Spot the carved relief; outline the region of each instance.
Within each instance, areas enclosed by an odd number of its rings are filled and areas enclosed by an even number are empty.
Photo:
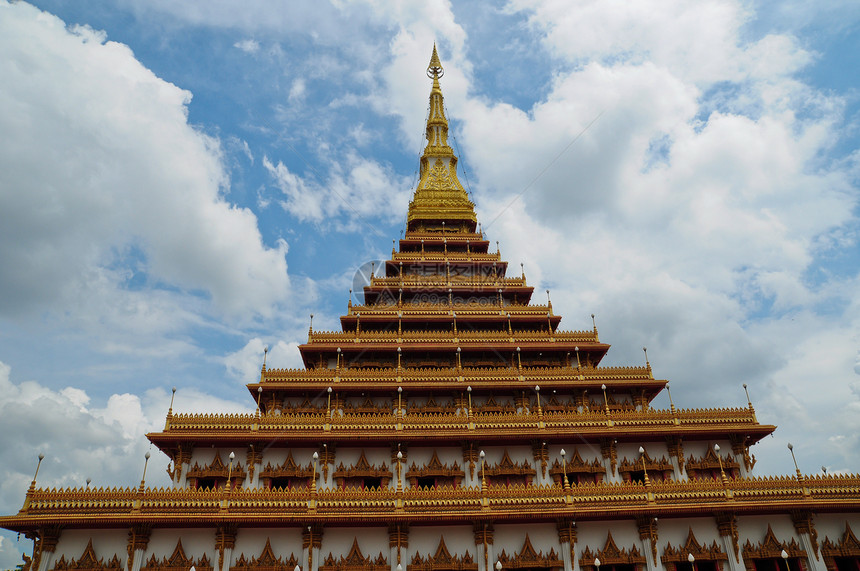
[[[832,542],[829,538],[825,538],[821,548],[823,558],[828,571],[838,571],[836,558],[853,558],[860,561],[860,542],[853,532],[850,526],[846,523],[846,527],[841,539],[837,543]]]
[[[566,463],[566,469],[558,459],[556,459],[549,471],[552,478],[556,485],[562,485],[565,470],[570,484],[575,485],[578,483],[600,483],[605,476],[606,470],[602,463],[597,458],[590,462],[583,461],[578,449],[579,448],[575,448],[572,456]]]
[[[374,560],[369,556],[365,557],[360,550],[356,537],[348,554],[336,560],[330,552],[319,569],[321,571],[391,571],[387,561],[381,552]]]
[[[754,546],[748,539],[744,545],[742,552],[745,566],[748,571],[756,571],[755,559],[781,559],[781,553],[784,549],[788,554],[788,558],[801,558],[805,559],[807,555],[806,551],[799,546],[793,537],[790,542],[779,542],[776,538],[774,532],[769,524],[768,529],[764,539],[759,543]]]
[[[427,465],[419,468],[414,462],[404,476],[409,482],[412,487],[439,487],[447,485],[459,486],[465,474],[456,462],[450,467],[446,464],[442,464],[434,450],[432,457]],[[433,485],[427,482],[432,479]]]
[[[736,517],[733,513],[717,513],[715,517],[719,533],[721,537],[730,537],[731,539],[736,561],[740,563],[739,544],[739,534]]]
[[[632,565],[637,566],[637,569],[643,569],[646,564],[645,558],[638,550],[635,545],[629,551],[626,549],[619,549],[615,543],[610,531],[605,546],[600,550],[594,553],[588,546],[583,552],[579,562],[581,569],[587,569],[590,571],[597,571],[595,564],[595,558],[599,558],[601,565]]]
[[[477,571],[478,565],[473,560],[471,554],[467,551],[463,556],[450,554],[444,541],[444,537],[440,537],[440,542],[434,555],[428,555],[424,557],[417,553],[413,557],[412,561],[407,567],[407,571]]]
[[[536,470],[530,466],[527,462],[517,463],[513,462],[506,448],[501,459],[495,466],[484,465],[483,472],[479,470],[478,478],[482,478],[486,477],[489,484],[504,485],[522,484],[529,485],[536,474]]]
[[[792,519],[795,529],[798,534],[808,534],[815,556],[818,557],[819,550],[818,537],[817,531],[814,524],[812,513],[807,510],[796,510],[792,512]]]
[[[288,559],[276,558],[273,552],[269,538],[267,538],[266,543],[262,552],[259,557],[253,557],[248,560],[243,553],[234,564],[230,567],[230,571],[293,571],[298,563],[297,557],[292,552]]]
[[[78,571],[121,571],[122,565],[116,554],[110,560],[106,562],[101,558],[96,557],[92,544],[92,539],[90,539],[81,557],[77,559],[72,559],[67,562],[64,555],[56,563],[53,569],[56,571],[73,570]]]
[[[668,563],[687,563],[689,554],[693,555],[696,561],[707,561],[720,562],[727,561],[728,556],[718,545],[715,540],[711,546],[703,546],[697,541],[691,527],[690,527],[686,541],[683,545],[676,548],[670,543],[666,545],[663,555],[660,559],[664,565]]]
[[[342,488],[347,487],[370,488],[383,488],[387,487],[392,475],[385,463],[378,467],[369,464],[363,450],[356,464],[348,468],[341,463],[335,471],[333,477],[338,487]]]
[[[529,537],[527,533],[522,549],[516,555],[510,556],[503,549],[498,559],[502,564],[503,569],[563,569],[563,562],[553,549],[545,555],[541,552],[537,552],[532,545]]]
[[[651,458],[646,449],[644,456],[644,465],[647,470],[649,477],[652,481],[670,480],[674,471],[674,466],[663,456],[659,460]],[[640,458],[630,459],[625,458],[620,464],[617,469],[625,481],[630,481],[639,479],[643,470],[643,461],[641,457]]]
[[[213,567],[205,554],[197,560],[193,560],[186,555],[180,538],[171,556],[158,560],[154,553],[150,558],[145,565],[141,567],[141,571],[188,571],[192,565],[198,571],[213,571]]]
[[[311,462],[305,467],[299,466],[295,461],[290,450],[287,457],[281,465],[274,467],[269,462],[260,473],[260,479],[263,486],[270,488],[278,488],[309,487],[310,481],[313,476],[313,467]]]
[[[188,472],[187,477],[191,488],[215,488],[223,486],[227,482],[228,474],[231,479],[231,486],[236,487],[240,487],[246,478],[245,470],[240,462],[234,464],[231,471],[228,464],[225,464],[219,451],[213,460],[209,465],[201,467],[196,461],[194,465]]]
[[[695,479],[714,479],[716,480],[721,478],[720,463],[722,463],[722,468],[728,478],[735,478],[738,476],[739,465],[737,461],[730,456],[723,456],[719,459],[713,448],[709,447],[704,457],[697,459],[691,457],[687,462],[685,468],[689,477]]]

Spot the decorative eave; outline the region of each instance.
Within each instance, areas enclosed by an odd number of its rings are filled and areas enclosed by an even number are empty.
[[[622,442],[639,442],[664,439],[668,436],[681,437],[688,441],[732,437],[752,445],[775,430],[775,426],[758,424],[749,408],[737,409],[721,409],[614,411],[607,415],[604,411],[570,412],[507,413],[444,414],[398,415],[393,412],[373,415],[335,415],[330,418],[324,409],[316,414],[251,415],[247,414],[200,415],[173,414],[165,431],[147,434],[147,438],[166,453],[187,441],[199,445],[265,446],[275,442],[289,442],[297,446],[311,443],[349,441],[380,444],[425,441],[430,437],[441,443],[457,443],[473,440],[495,445],[522,441],[524,433],[548,442],[565,442],[575,438],[596,442],[607,437]]]
[[[463,523],[490,516],[494,522],[541,521],[553,522],[561,518],[574,518],[578,521],[627,519],[641,515],[663,518],[704,516],[722,512],[740,515],[766,515],[804,509],[819,513],[860,511],[860,475],[818,476],[729,479],[728,484],[712,480],[611,484],[606,483],[571,486],[569,490],[558,486],[489,486],[485,488],[388,489],[376,490],[306,489],[279,490],[233,488],[231,492],[179,488],[157,489],[37,489],[27,493],[26,506],[17,515],[0,517],[0,527],[19,532],[35,531],[47,524],[67,528],[121,528],[144,523],[167,527],[196,527],[238,522],[242,527],[321,524],[328,525],[378,525],[393,522],[426,522],[429,516],[437,523]]]

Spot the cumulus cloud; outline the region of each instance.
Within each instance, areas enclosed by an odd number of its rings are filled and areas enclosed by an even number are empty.
[[[464,101],[461,138],[472,166],[484,228],[502,241],[503,254],[513,262],[525,260],[529,282],[554,289],[553,301],[570,329],[588,328],[590,312],[597,313],[602,339],[614,345],[606,364],[644,363],[641,347],[647,344],[656,375],[673,381],[675,401],[683,406],[744,405],[742,382],[752,387],[762,422],[780,424],[781,449],[764,446],[763,471],[785,471],[784,439],[814,433],[818,442],[836,432],[839,444],[815,450],[835,466],[846,468],[857,455],[854,386],[858,328],[856,266],[844,277],[808,278],[824,244],[856,249],[856,167],[852,159],[822,165],[820,159],[840,136],[842,102],[838,97],[816,91],[793,76],[812,60],[791,36],[772,35],[748,40],[742,29],[755,15],[735,1],[626,4],[583,2],[572,5],[549,1],[525,5],[514,1],[508,9],[525,11],[542,42],[571,67],[554,75],[547,97],[527,109],[472,96]],[[813,398],[810,374],[826,388]],[[546,165],[578,135],[579,139],[551,166]]]
[[[286,211],[300,220],[318,222],[325,220],[334,220],[343,215],[350,221],[347,226],[352,228],[380,215],[387,217],[400,217],[405,213],[409,198],[409,178],[395,174],[390,166],[350,153],[342,163],[334,162],[329,164],[328,178],[323,182],[297,175],[281,162],[274,164],[268,157],[264,157],[263,164],[284,196],[281,205]]]
[[[245,346],[240,349],[225,356],[223,360],[228,373],[244,385],[250,383],[259,382],[261,368],[265,349],[269,348],[266,358],[268,368],[294,368],[303,369],[304,367],[298,348],[300,342],[296,341],[287,342],[280,340],[270,345],[266,344],[261,338],[253,338],[247,342]]]
[[[127,393],[110,395],[103,404],[97,403],[84,391],[71,387],[55,390],[38,381],[13,379],[11,367],[0,361],[0,432],[17,436],[0,440],[0,456],[4,459],[0,471],[0,513],[11,514],[20,509],[36,466],[37,456],[41,453],[45,455],[38,477],[38,487],[82,487],[90,477],[92,487],[138,486],[142,474],[144,455],[149,446],[144,434],[162,429],[171,394],[161,389],[152,389],[137,395]],[[174,412],[205,412],[216,411],[246,413],[253,411],[253,401],[250,397],[241,403],[224,400],[199,391],[180,388],[174,400]],[[147,472],[147,484],[154,487],[171,485],[165,472],[169,459],[160,453],[153,453]],[[12,568],[22,559],[17,549],[25,546],[11,543],[7,537],[0,539],[0,564]]]
[[[270,248],[263,243],[253,212],[231,205],[224,197],[230,183],[223,167],[219,142],[188,125],[186,112],[192,94],[162,80],[139,63],[126,45],[105,41],[105,35],[82,27],[67,29],[60,20],[23,3],[1,3],[0,46],[5,56],[0,64],[2,78],[0,128],[4,133],[0,148],[0,268],[0,313],[19,313],[75,295],[90,295],[93,275],[112,267],[130,247],[139,251],[138,266],[125,268],[152,284],[164,283],[190,291],[205,291],[221,311],[266,313],[289,293],[284,241]]]

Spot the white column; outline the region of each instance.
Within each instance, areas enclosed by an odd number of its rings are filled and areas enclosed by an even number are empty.
[[[221,571],[228,571],[232,565],[232,556],[233,548],[224,548],[223,566]]]
[[[53,551],[48,552],[42,551],[41,558],[39,564],[38,571],[45,571],[48,569],[49,565],[52,561],[54,555]]]
[[[145,549],[136,549],[133,553],[132,567],[130,571],[139,571],[142,565],[143,559],[145,553]]]
[[[827,571],[826,565],[820,556],[820,552],[816,555],[811,539],[808,533],[798,533],[803,547],[806,551],[810,571]]]
[[[641,544],[641,548],[646,560],[646,566],[648,571],[658,571],[658,567],[654,559],[650,539],[646,538],[640,539]]]
[[[573,567],[572,566],[571,551],[569,542],[560,542],[560,551],[561,553],[565,571],[572,571]]]
[[[728,571],[746,571],[741,554],[735,551],[732,540],[730,536],[721,536],[724,551],[728,554]]]

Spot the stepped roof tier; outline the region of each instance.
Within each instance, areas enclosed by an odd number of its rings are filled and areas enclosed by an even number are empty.
[[[432,84],[420,178],[409,206],[405,236],[393,247],[390,259],[374,268],[360,305],[349,300],[340,331],[310,331],[300,348],[304,369],[262,368],[260,377],[247,385],[257,409],[253,414],[174,414],[171,405],[163,430],[146,435],[170,460],[172,488],[80,489],[39,489],[34,478],[18,514],[0,518],[0,526],[34,538],[33,556],[23,571],[281,571],[493,571],[608,571],[783,571],[840,571],[860,569],[860,545],[851,527],[860,531],[860,476],[853,474],[756,478],[751,447],[776,429],[758,421],[751,401],[738,408],[684,408],[651,406],[668,382],[654,377],[651,366],[600,367],[610,346],[600,340],[594,317],[586,330],[564,331],[548,297],[545,305],[531,304],[533,291],[523,272],[513,277],[497,243],[493,253],[478,224],[473,204],[457,177],[457,159],[447,142],[448,126],[439,79],[443,71],[435,46],[428,69]]]

